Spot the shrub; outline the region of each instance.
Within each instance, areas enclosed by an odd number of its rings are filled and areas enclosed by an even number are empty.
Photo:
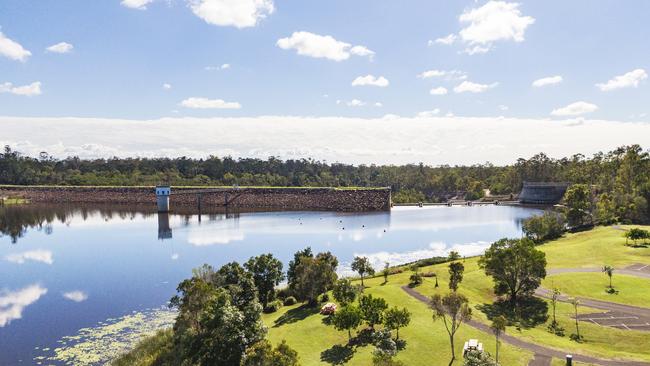
[[[423,279],[422,275],[418,273],[413,273],[409,278],[410,282],[409,283],[409,287],[414,287],[418,286],[423,283]]]
[[[382,353],[378,352],[374,352],[373,355],[373,366],[404,366],[406,365],[402,362],[397,360],[394,360],[392,356]]]
[[[293,297],[293,293],[289,287],[282,287],[284,288],[277,289],[276,292],[276,298],[281,299],[285,299],[291,296],[292,297]]]
[[[390,330],[379,330],[373,334],[373,343],[376,347],[375,354],[383,354],[393,356],[397,353],[397,346],[396,342],[392,339]]]
[[[320,311],[320,314],[325,315],[331,315],[335,313],[337,309],[337,305],[333,303],[328,303],[324,305],[323,305]]]
[[[325,293],[321,295],[319,300],[320,300],[321,303],[325,303],[330,301],[329,295],[326,293]]]
[[[550,211],[546,211],[543,215],[534,216],[524,220],[522,229],[527,238],[532,239],[535,243],[539,243],[558,238],[562,236],[566,228],[566,220],[564,215]]]
[[[420,274],[421,276],[426,278],[431,277],[435,277],[437,276],[436,273],[432,272],[424,272]]]
[[[273,313],[279,310],[282,306],[282,301],[278,300],[274,300],[274,301],[269,302],[265,308],[263,309],[265,313]]]
[[[475,351],[468,351],[465,356],[464,363],[463,361],[463,366],[499,366],[492,358],[489,353],[485,352]]]
[[[293,305],[297,303],[297,301],[294,296],[289,296],[285,298],[283,303],[285,307],[286,306],[290,306]]]

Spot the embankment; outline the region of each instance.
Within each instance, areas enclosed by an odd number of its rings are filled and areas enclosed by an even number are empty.
[[[369,211],[383,211],[391,209],[391,193],[389,188],[284,188],[258,188],[250,187],[234,188],[212,187],[172,187],[172,193],[170,197],[170,207],[172,211],[177,207],[198,207],[199,201],[202,209],[221,207],[236,208],[261,208],[295,210]],[[0,186],[0,195],[20,197],[36,203],[64,203],[145,205],[155,207],[156,199],[153,187],[113,187],[65,186]]]

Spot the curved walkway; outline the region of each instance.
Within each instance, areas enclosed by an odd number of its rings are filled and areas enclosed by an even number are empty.
[[[645,318],[650,318],[650,308],[646,308],[605,301],[582,297],[577,297],[583,306],[615,312],[622,312]],[[561,269],[551,269],[546,273],[550,275],[568,273],[587,273],[602,272],[601,268],[565,268]],[[646,272],[638,270],[628,269],[639,265],[635,265],[622,269],[615,270],[616,273],[650,279],[650,272]],[[551,297],[552,291],[543,287],[539,287],[535,292],[536,296],[547,298]],[[559,296],[558,301],[563,302],[569,302],[570,297],[563,294]]]
[[[555,358],[562,360],[565,359],[566,352],[543,346],[526,341],[507,334],[504,334],[500,337],[502,341],[519,348],[533,352],[536,356],[528,365],[536,365],[535,360],[542,358],[546,359]],[[607,360],[584,355],[572,354],[574,361],[591,364],[605,366],[650,366],[650,363],[637,361],[629,361]],[[425,304],[429,304],[429,298],[422,294],[407,286],[402,286],[402,289],[411,296]],[[472,327],[489,334],[492,332],[490,327],[483,323],[471,319],[467,324]]]

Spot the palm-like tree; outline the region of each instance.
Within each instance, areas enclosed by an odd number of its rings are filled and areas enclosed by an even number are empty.
[[[505,331],[507,323],[507,319],[502,315],[501,315],[494,318],[491,325],[491,328],[496,338],[496,355],[495,360],[498,365],[499,358],[499,336]]]
[[[606,264],[603,268],[602,272],[606,273],[608,275],[609,279],[609,288],[613,288],[612,285],[612,278],[614,270],[615,270],[614,267],[607,265]]]

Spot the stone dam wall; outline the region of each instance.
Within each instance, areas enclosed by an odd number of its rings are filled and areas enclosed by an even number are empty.
[[[388,211],[391,206],[391,192],[389,188],[351,189],[323,188],[222,188],[172,187],[172,193],[170,197],[170,210],[174,212],[174,207],[190,208],[199,206],[203,209],[222,207],[234,208],[261,209],[301,210],[358,211]],[[153,187],[102,187],[0,186],[0,196],[12,196],[23,197],[35,203],[96,204],[114,204],[156,206],[156,196]]]

